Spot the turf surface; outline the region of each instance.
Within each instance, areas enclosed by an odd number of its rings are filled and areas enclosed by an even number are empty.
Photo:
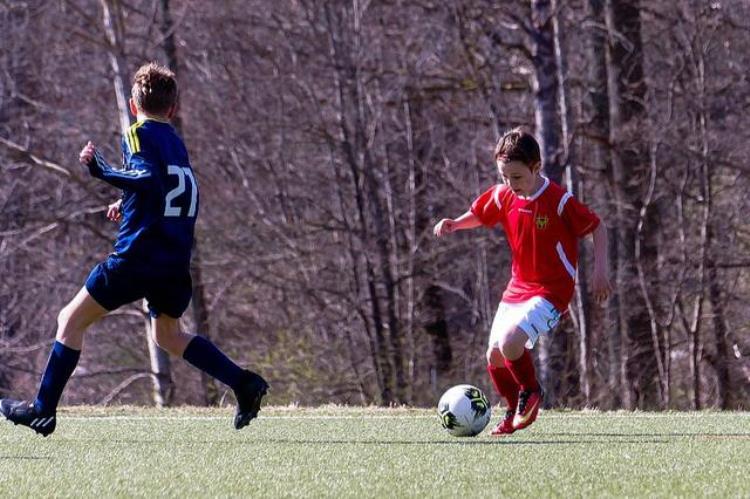
[[[489,436],[489,427],[479,437],[458,439],[444,433],[433,410],[328,408],[264,408],[260,418],[239,433],[231,428],[231,413],[227,410],[172,409],[168,410],[128,408],[112,409],[71,408],[58,412],[57,432],[45,439],[27,429],[0,421],[0,490],[15,496],[136,497],[502,497],[750,497],[750,413],[652,413],[544,412],[531,428],[502,439]]]

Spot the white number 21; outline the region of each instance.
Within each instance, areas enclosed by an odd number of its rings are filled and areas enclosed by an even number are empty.
[[[197,197],[198,193],[197,184],[192,171],[189,167],[182,167],[175,165],[168,165],[168,175],[177,175],[178,179],[178,185],[166,194],[165,205],[164,217],[179,217],[182,213],[182,209],[178,206],[172,206],[172,201],[179,196],[185,191],[185,177],[187,176],[191,184],[191,199],[190,206],[187,213],[187,217],[194,217],[196,212],[197,204]]]

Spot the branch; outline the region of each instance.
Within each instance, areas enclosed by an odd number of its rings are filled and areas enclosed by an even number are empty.
[[[0,137],[0,143],[10,150],[17,153],[18,158],[30,163],[40,166],[53,172],[56,174],[71,178],[75,178],[73,174],[66,168],[56,163],[39,157],[32,153],[25,147],[2,137]]]
[[[5,138],[0,137],[0,145],[4,146],[15,155],[16,160],[25,162],[32,165],[39,166],[55,174],[69,179],[81,187],[87,192],[94,195],[98,199],[102,199],[100,194],[91,188],[91,186],[81,174],[82,170],[70,170],[57,163],[39,156],[30,151],[28,148]]]
[[[149,372],[144,372],[142,373],[134,374],[126,379],[122,382],[100,401],[98,405],[102,405],[106,406],[123,391],[128,388],[131,384],[140,379],[156,376]]]
[[[25,354],[33,352],[41,349],[50,347],[50,340],[45,340],[45,341],[31,345],[15,347],[11,347],[9,343],[4,342],[0,343],[0,348],[3,354]]]

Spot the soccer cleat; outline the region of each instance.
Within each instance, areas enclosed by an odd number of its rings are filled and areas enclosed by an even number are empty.
[[[516,430],[513,426],[513,421],[515,414],[515,410],[509,409],[505,411],[505,416],[502,418],[491,432],[491,435],[496,436],[500,436],[512,434]]]
[[[238,430],[246,426],[251,420],[256,418],[260,410],[262,398],[266,394],[269,387],[268,383],[259,375],[251,371],[246,370],[244,384],[234,392],[238,403],[234,421],[234,427]]]
[[[40,413],[36,408],[33,402],[19,401],[5,398],[7,399],[0,399],[0,412],[10,421],[17,425],[19,424],[30,428],[45,437],[53,433],[56,427],[56,415],[54,412],[45,414]]]
[[[513,420],[513,427],[516,431],[527,427],[533,423],[536,418],[543,399],[543,393],[541,389],[535,391],[525,390],[520,392],[519,395],[518,407]]]

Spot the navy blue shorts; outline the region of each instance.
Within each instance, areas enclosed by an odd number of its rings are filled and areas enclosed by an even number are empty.
[[[123,305],[146,298],[151,316],[155,317],[162,313],[174,318],[179,318],[188,307],[192,294],[192,284],[189,269],[145,266],[140,262],[136,262],[111,254],[106,260],[93,268],[85,283],[86,288],[95,301],[108,310],[112,311]]]

